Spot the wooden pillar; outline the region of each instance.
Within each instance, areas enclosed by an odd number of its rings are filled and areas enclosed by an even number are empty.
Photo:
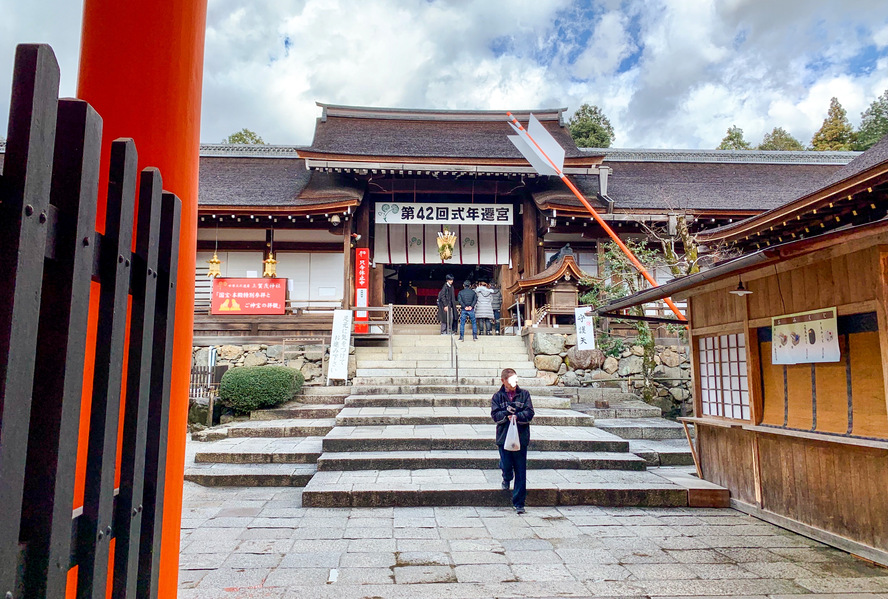
[[[523,246],[522,250],[523,260],[523,277],[527,278],[539,273],[538,260],[538,213],[536,204],[528,194],[524,199],[523,208]]]
[[[384,299],[384,265],[379,263],[373,262],[374,266],[370,270],[370,277],[369,302],[370,306],[382,306]]]
[[[351,219],[343,221],[342,225],[343,243],[344,276],[343,291],[343,308],[349,308],[353,306],[355,301],[354,272],[353,274],[354,264],[353,255],[354,251],[351,247],[352,238],[351,235],[354,221]]]
[[[182,203],[169,428],[165,479],[162,544],[155,549],[160,553],[159,597],[176,597],[177,591],[181,515],[192,340],[198,197],[198,179],[201,101],[207,0],[84,0],[77,96],[92,105],[103,119],[103,179],[100,183],[97,228],[104,232],[106,192],[110,142],[120,136],[135,139],[140,167],[153,166],[161,170],[164,188],[177,195]],[[92,379],[92,364],[87,361],[85,379]]]

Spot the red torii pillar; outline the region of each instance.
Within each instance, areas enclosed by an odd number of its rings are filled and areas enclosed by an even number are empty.
[[[89,102],[104,119],[103,163],[97,228],[104,229],[109,143],[117,137],[134,137],[139,157],[139,167],[153,166],[161,168],[164,188],[176,194],[182,200],[182,210],[169,434],[165,485],[159,597],[175,597],[177,593],[178,561],[188,394],[192,347],[194,280],[196,248],[200,118],[207,0],[85,0],[77,97]]]

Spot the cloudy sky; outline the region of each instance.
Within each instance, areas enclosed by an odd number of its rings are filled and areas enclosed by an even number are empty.
[[[888,87],[888,3],[883,0],[651,0],[640,1],[490,0],[209,0],[203,105],[202,140],[216,142],[246,126],[273,144],[309,144],[318,112],[315,101],[356,105],[460,109],[567,107],[570,113],[585,101],[601,106],[616,128],[616,147],[714,148],[732,124],[739,125],[754,144],[775,126],[782,126],[806,144],[823,121],[831,96],[838,96],[855,126],[868,104]],[[75,0],[0,0],[0,119],[6,124],[14,44],[40,40],[52,43],[61,61],[63,95],[74,95],[82,2]]]

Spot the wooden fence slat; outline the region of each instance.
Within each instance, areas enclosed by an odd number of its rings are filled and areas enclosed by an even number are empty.
[[[106,228],[100,248],[100,281],[99,310],[86,474],[86,483],[78,563],[78,599],[105,598],[109,555],[109,542],[113,532],[112,526],[116,459],[126,325],[137,167],[136,149],[132,138],[112,141],[106,216]]]
[[[147,168],[141,172],[135,252],[132,259],[133,263],[131,285],[132,295],[129,340],[127,387],[125,404],[119,491],[116,504],[115,525],[114,591],[112,597],[122,599],[135,597],[141,520],[148,410],[154,326],[162,181],[159,169]]]
[[[21,511],[26,462],[42,279],[47,226],[58,99],[59,68],[51,47],[44,45],[19,45],[16,52],[6,149],[0,203],[0,318],[0,482],[0,596],[21,597],[16,591]]]
[[[173,342],[175,319],[176,289],[181,209],[181,201],[174,195],[164,191],[162,198],[157,284],[158,296],[155,306],[154,331],[154,341],[152,351],[148,422],[144,475],[143,506],[139,554],[138,583],[136,598],[141,599],[157,599],[163,512],[166,454],[168,430]]]
[[[39,374],[34,381],[22,523],[23,537],[26,544],[25,596],[55,598],[64,596],[71,549],[71,525],[89,302],[94,246],[92,242],[95,226],[102,129],[101,117],[86,103],[78,100],[60,100],[58,108],[58,123],[52,179],[51,201],[57,212],[53,259],[45,261],[37,343],[37,362]]]

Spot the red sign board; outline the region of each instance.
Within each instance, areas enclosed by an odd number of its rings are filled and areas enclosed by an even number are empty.
[[[287,282],[287,278],[213,278],[211,314],[216,315],[278,315],[285,314]]]
[[[356,292],[355,307],[369,307],[369,248],[356,248],[355,273],[355,286]],[[368,325],[358,323],[365,323],[369,320],[367,311],[359,311],[355,313],[355,333],[368,333]]]

